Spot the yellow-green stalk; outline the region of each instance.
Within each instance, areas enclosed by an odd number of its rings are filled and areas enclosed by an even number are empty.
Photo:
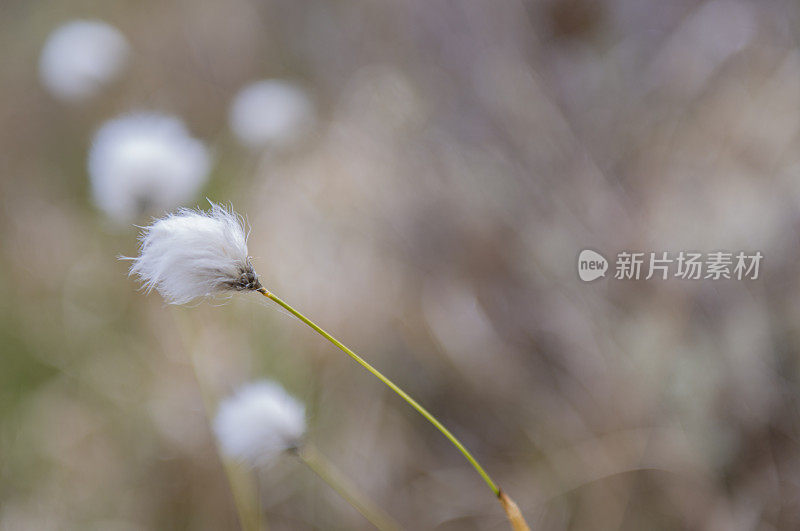
[[[432,424],[458,449],[478,473],[486,484],[501,503],[515,531],[528,528],[516,504],[497,485],[476,459],[456,437],[432,414],[403,390],[365,360],[330,334],[279,297],[264,288],[261,287],[255,290],[276,303],[348,355],[402,398],[413,408]]]

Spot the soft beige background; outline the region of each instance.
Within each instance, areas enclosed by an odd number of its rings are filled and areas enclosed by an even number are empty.
[[[233,504],[207,423],[191,359],[215,397],[254,377],[274,377],[309,405],[312,441],[408,529],[506,529],[499,506],[468,464],[432,427],[339,352],[255,295],[239,295],[225,305],[175,309],[139,292],[117,256],[136,252],[136,230],[108,223],[89,200],[85,161],[90,136],[105,118],[140,107],[177,113],[215,150],[215,170],[203,196],[234,204],[252,223],[251,254],[266,286],[319,321],[417,397],[459,435],[538,529],[793,529],[800,525],[800,441],[798,230],[800,223],[800,10],[795,2],[590,0],[540,1],[233,0],[224,2],[5,1],[0,10],[0,529],[232,529],[237,525]],[[38,84],[38,52],[51,29],[73,17],[100,18],[117,26],[129,39],[135,55],[125,76],[87,105],[70,106],[54,101]],[[226,125],[227,104],[242,84],[263,77],[287,77],[305,84],[319,104],[320,122],[312,137],[293,150],[256,156],[237,146]],[[759,250],[765,255],[761,279],[754,282],[578,281],[574,260],[585,246],[612,255],[619,250]],[[261,498],[272,529],[366,529],[362,518],[300,465],[289,458],[261,476]]]

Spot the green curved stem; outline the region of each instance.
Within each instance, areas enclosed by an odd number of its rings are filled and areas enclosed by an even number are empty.
[[[366,361],[312,321],[281,299],[262,287],[258,292],[275,302],[318,333],[352,358],[396,393],[433,425],[459,450],[478,473],[496,496],[500,498],[500,490],[488,474],[461,442],[436,418],[414,399]]]

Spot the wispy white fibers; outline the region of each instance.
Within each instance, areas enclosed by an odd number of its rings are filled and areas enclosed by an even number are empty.
[[[129,51],[129,46],[124,36],[115,28],[104,22],[92,20],[76,20],[65,23],[50,34],[42,50],[39,65],[39,71],[41,79],[46,88],[57,98],[70,101],[77,101],[89,98],[118,76],[126,64]]]
[[[258,290],[261,286],[248,257],[247,236],[242,218],[226,208],[211,202],[210,211],[182,209],[154,222],[142,231],[139,257],[132,258],[130,273],[139,277],[147,292],[155,289],[169,304],[183,304],[198,298],[208,297],[234,290]]]
[[[108,121],[96,133],[88,158],[88,168],[94,202],[111,218],[122,223],[133,221],[145,211],[160,213],[192,200],[207,180],[210,166],[210,156],[203,143],[192,137],[182,121],[176,117],[154,113],[135,113]]]
[[[213,426],[222,452],[226,456],[254,466],[266,466],[283,452],[297,446],[306,429],[304,405],[292,397],[277,383],[265,380],[253,383],[246,386],[220,404]]]
[[[315,117],[314,105],[305,90],[291,82],[279,80],[263,80],[249,84],[238,93],[231,104],[229,112],[229,126],[242,143],[252,148],[277,147],[287,147],[301,138],[312,127]]]

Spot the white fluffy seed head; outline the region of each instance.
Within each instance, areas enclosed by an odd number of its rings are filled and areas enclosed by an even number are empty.
[[[77,101],[84,100],[92,96],[118,76],[124,68],[129,52],[129,46],[124,36],[115,28],[103,22],[92,20],[74,20],[60,26],[50,34],[41,52],[39,64],[39,73],[43,84],[53,96],[66,101]]]
[[[304,405],[291,396],[278,384],[270,381],[259,381],[246,386],[220,404],[213,426],[222,452],[225,456],[238,460],[253,466],[267,466],[283,452],[298,445],[306,429]]]
[[[130,273],[138,277],[147,292],[155,289],[169,304],[183,304],[199,298],[205,298],[232,291],[256,290],[262,288],[257,275],[250,262],[247,246],[247,235],[243,219],[232,211],[210,201],[212,208],[208,211],[184,209],[157,220],[151,225],[143,229],[139,255],[133,259]]]
[[[272,147],[285,148],[297,141],[313,126],[315,112],[313,104],[306,91],[292,82],[277,80],[262,80],[247,85],[235,96],[229,111],[229,126],[241,142],[251,148],[259,148]]]
[[[154,113],[135,113],[108,121],[96,132],[88,159],[88,168],[93,199],[99,208],[115,221],[125,223],[132,221],[145,212],[163,212],[192,200],[207,180],[210,166],[210,157],[203,143],[193,138],[180,118]]]

